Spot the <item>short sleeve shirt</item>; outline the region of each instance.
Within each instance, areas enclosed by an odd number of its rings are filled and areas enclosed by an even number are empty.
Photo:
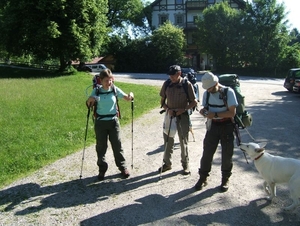
[[[101,87],[99,87],[101,94],[100,93],[97,97],[96,94],[96,88],[92,91],[91,96],[95,96],[97,101],[97,106],[96,113],[99,115],[112,115],[117,114],[117,102],[115,94],[113,90],[113,87],[110,87],[109,90],[105,90]],[[115,86],[117,96],[119,99],[124,97],[126,94],[119,88]],[[112,119],[112,117],[106,117],[101,120],[108,120]]]
[[[213,105],[214,106],[209,106],[209,111],[216,112],[222,112],[227,110],[227,106],[224,103],[222,96],[220,92],[215,92],[217,93],[210,93],[208,103],[209,101],[209,105]],[[232,88],[228,87],[227,96],[227,102],[228,108],[232,106],[238,106],[238,102],[236,98],[236,96]],[[208,104],[206,103],[207,95],[207,91],[205,91],[203,95],[203,99],[202,104],[204,107]],[[224,89],[224,87],[221,87],[221,89]]]
[[[168,83],[169,82],[165,81],[160,91],[160,95],[162,98],[166,98],[166,102],[169,108],[175,109],[184,108],[188,105],[188,99],[192,100],[196,99],[196,97],[191,83],[189,81],[188,84],[188,92],[189,98],[187,95],[183,87],[183,78],[180,78],[179,82],[177,83],[169,83],[168,87],[166,87]]]

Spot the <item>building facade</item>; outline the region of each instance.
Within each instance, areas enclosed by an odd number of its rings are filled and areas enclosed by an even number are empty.
[[[152,27],[157,28],[161,25],[167,21],[169,21],[173,24],[179,27],[182,27],[186,38],[187,49],[186,50],[186,57],[190,60],[189,65],[198,70],[213,69],[213,61],[212,57],[208,54],[203,52],[198,48],[193,39],[192,35],[196,30],[196,19],[200,16],[202,16],[202,13],[205,8],[217,3],[225,1],[233,8],[240,9],[245,6],[245,2],[242,0],[156,0],[151,4],[152,12]]]

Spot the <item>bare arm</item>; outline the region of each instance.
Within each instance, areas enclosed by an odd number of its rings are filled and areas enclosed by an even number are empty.
[[[218,117],[223,118],[231,118],[235,116],[236,112],[236,106],[232,105],[234,106],[230,106],[226,111],[220,112],[217,113]],[[215,112],[212,112],[208,111],[206,117],[209,119],[213,119],[215,115]],[[203,115],[203,109],[201,109],[199,113]]]
[[[124,100],[129,101],[133,100],[134,99],[134,95],[131,91],[130,93],[125,95],[123,98]]]

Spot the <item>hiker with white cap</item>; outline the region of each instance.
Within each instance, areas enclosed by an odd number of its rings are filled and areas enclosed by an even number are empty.
[[[211,168],[214,154],[220,141],[222,154],[221,170],[222,176],[220,189],[224,192],[228,190],[229,186],[229,177],[231,176],[232,166],[232,160],[234,145],[234,125],[232,120],[236,112],[236,108],[238,104],[234,91],[229,87],[228,90],[226,94],[225,94],[224,89],[225,87],[220,84],[217,76],[210,72],[206,72],[202,78],[202,87],[206,90],[203,94],[202,108],[200,111],[201,115],[207,118],[207,129],[203,143],[203,153],[200,162],[199,174],[200,178],[195,186],[195,190],[201,190],[207,183],[207,178],[211,170]],[[225,101],[224,95],[227,96]]]

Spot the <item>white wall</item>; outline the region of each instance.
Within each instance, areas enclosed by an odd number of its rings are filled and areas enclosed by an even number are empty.
[[[173,24],[175,24],[174,17],[175,19],[174,14],[176,13],[180,13],[185,14],[184,5],[184,4],[182,5],[182,9],[178,9],[178,5],[177,4],[177,9],[175,9],[175,1],[177,0],[163,0],[159,3],[160,5],[161,6],[157,5],[153,7],[152,22],[152,27],[153,25],[156,29],[159,25],[159,16],[162,15],[166,16],[172,23]],[[183,0],[183,4],[184,2],[185,4],[185,0]],[[160,11],[158,10],[161,9]],[[184,18],[185,20],[185,17]]]

